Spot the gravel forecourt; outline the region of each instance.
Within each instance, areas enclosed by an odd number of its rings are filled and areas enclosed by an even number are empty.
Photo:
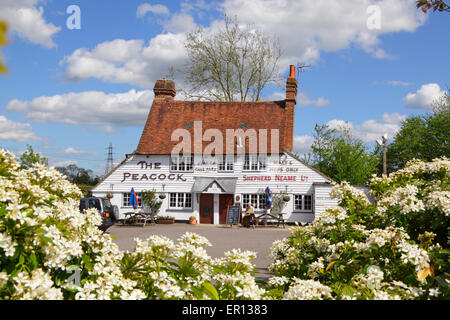
[[[182,222],[171,224],[147,224],[144,228],[142,224],[130,225],[124,225],[120,223],[114,225],[107,230],[108,233],[117,238],[113,241],[118,245],[121,250],[130,251],[134,249],[134,238],[139,238],[144,241],[152,235],[164,235],[175,242],[182,235],[187,232],[193,232],[205,237],[210,241],[213,246],[205,249],[212,258],[216,258],[224,256],[224,252],[228,251],[234,248],[239,248],[244,251],[247,250],[255,251],[258,257],[252,262],[256,265],[257,271],[256,278],[263,280],[267,280],[270,276],[267,267],[273,262],[269,256],[269,251],[274,241],[283,239],[289,235],[289,225],[285,228],[273,226],[261,226],[251,229],[235,226],[231,227],[228,225],[192,225]]]

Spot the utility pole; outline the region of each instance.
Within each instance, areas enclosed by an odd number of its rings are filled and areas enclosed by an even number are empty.
[[[108,148],[108,157],[106,161],[105,174],[106,176],[113,168],[113,150],[112,143],[110,143]]]
[[[386,149],[386,145],[388,138],[386,133],[382,136],[382,140],[376,140],[376,142],[378,145],[383,147],[383,174],[386,175],[387,175],[387,160]]]

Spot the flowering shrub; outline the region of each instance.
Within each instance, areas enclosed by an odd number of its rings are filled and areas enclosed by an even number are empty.
[[[122,268],[124,275],[136,281],[139,288],[146,292],[148,299],[260,299],[264,291],[257,286],[252,275],[254,267],[250,261],[256,257],[255,253],[247,251],[242,252],[238,249],[225,253],[225,257],[214,259],[207,255],[205,248],[211,246],[207,238],[188,232],[178,239],[177,245],[165,236],[153,236],[144,241],[135,238],[135,249],[125,254],[122,260]]]
[[[446,158],[428,163],[413,160],[404,169],[385,177],[372,179],[371,186],[376,202],[372,204],[363,193],[344,183],[335,187],[332,194],[339,199],[339,206],[327,210],[310,225],[294,229],[291,236],[274,243],[270,253],[275,262],[268,268],[275,274],[266,285],[260,287],[254,277],[253,252],[235,249],[225,253],[223,258],[211,259],[205,249],[211,245],[207,239],[193,233],[186,233],[175,242],[163,236],[153,236],[144,241],[136,239],[134,251],[122,253],[108,234],[102,233],[97,226],[101,224],[101,219],[96,209],[79,212],[80,190],[69,182],[56,170],[37,164],[27,169],[20,169],[12,154],[0,149],[0,299],[427,299],[449,299],[449,265],[448,233],[450,163]]]
[[[77,187],[69,182],[56,170],[37,164],[25,170],[19,170],[19,164],[14,160],[14,155],[0,149],[0,299],[108,299],[139,298],[144,297],[143,292],[135,288],[136,282],[124,279],[119,264],[122,254],[109,235],[104,234],[96,227],[102,222],[97,210],[88,210],[81,215],[78,208],[81,192]],[[74,281],[67,281],[74,275]]]
[[[235,250],[226,253],[224,258],[213,259],[207,255],[205,250],[210,244],[207,239],[192,233],[185,233],[176,244],[166,237],[154,236],[145,241],[136,239],[135,251],[122,253],[108,234],[102,233],[97,226],[101,224],[100,214],[93,208],[80,214],[79,207],[80,190],[56,170],[37,164],[25,170],[20,169],[12,154],[0,149],[0,299],[259,299],[264,292],[255,283],[252,260],[256,256],[254,252]]]
[[[374,177],[371,182],[371,187],[376,203],[371,203],[364,193],[344,182],[333,189],[332,195],[338,199],[339,206],[328,209],[310,225],[296,228],[289,237],[274,243],[270,253],[274,261],[268,269],[276,275],[269,282],[268,293],[274,297],[292,299],[435,299],[448,299],[450,295],[448,285],[450,281],[448,237],[450,198],[450,161],[445,158],[428,163],[416,160],[410,161],[404,169],[380,178]]]

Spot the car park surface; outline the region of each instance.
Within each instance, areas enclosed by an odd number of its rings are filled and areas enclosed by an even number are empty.
[[[212,246],[207,248],[207,253],[213,258],[223,257],[225,252],[239,247],[242,251],[248,250],[257,252],[257,257],[253,262],[257,269],[256,277],[260,279],[267,280],[270,276],[267,267],[273,262],[269,256],[269,252],[273,242],[285,238],[290,234],[289,227],[283,228],[277,228],[276,226],[258,227],[251,229],[235,226],[231,227],[228,225],[203,225],[199,224],[195,225],[180,222],[172,224],[152,224],[142,228],[142,224],[130,225],[124,225],[118,222],[106,231],[117,239],[112,240],[118,245],[121,250],[130,251],[134,249],[134,238],[139,238],[145,240],[153,235],[163,235],[176,242],[176,240],[186,232],[193,232],[205,237],[209,240]]]

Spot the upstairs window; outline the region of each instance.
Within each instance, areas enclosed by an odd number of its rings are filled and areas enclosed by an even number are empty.
[[[170,160],[170,170],[173,171],[177,171],[188,172],[193,171],[193,156],[178,156],[172,157],[171,155]]]
[[[219,155],[218,166],[218,171],[225,172],[233,172],[234,170],[234,165],[235,159],[234,155],[232,156],[223,155],[221,158]]]
[[[244,171],[265,171],[266,169],[266,163],[267,159],[266,156],[258,155],[252,155],[246,154],[245,156],[243,168]]]

